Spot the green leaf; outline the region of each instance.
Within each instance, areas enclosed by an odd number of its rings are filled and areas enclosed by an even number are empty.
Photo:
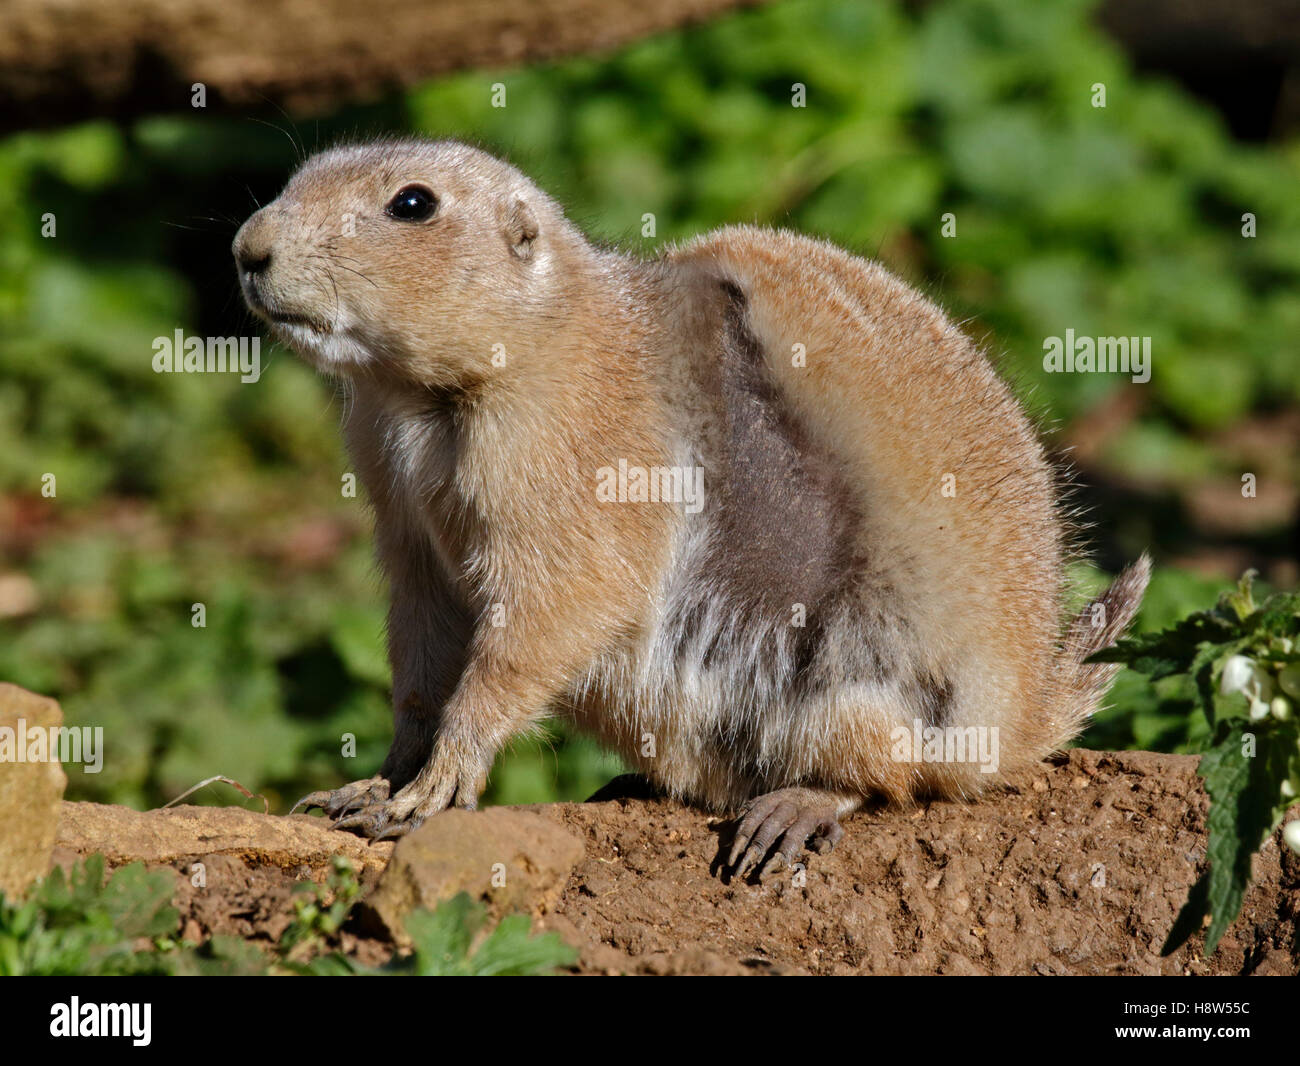
[[[1247,569],[1240,578],[1236,590],[1224,594],[1223,600],[1236,614],[1238,618],[1244,621],[1255,612],[1256,608],[1252,591],[1253,581],[1258,575],[1254,569]]]
[[[157,950],[136,950],[137,940],[174,933],[180,917],[170,903],[175,880],[167,871],[149,872],[139,863],[117,870],[105,881],[103,856],[92,855],[66,875],[57,867],[33,891],[21,907],[0,898],[0,974],[70,975],[166,973],[172,970],[172,959]]]
[[[1194,663],[1199,663],[1204,643],[1216,648],[1241,638],[1240,627],[1217,609],[1194,613],[1163,632],[1123,638],[1114,645],[1094,653],[1085,661],[1122,663],[1154,680],[1180,673],[1190,672]]]
[[[1235,720],[1225,724],[1221,741],[1202,757],[1198,771],[1212,800],[1208,817],[1209,841],[1206,855],[1209,861],[1208,902],[1211,924],[1207,932],[1205,954],[1211,955],[1223,935],[1239,914],[1245,891],[1250,881],[1252,857],[1280,821],[1285,807],[1278,799],[1294,758],[1297,732],[1293,724],[1283,728],[1268,726],[1252,731],[1246,722]],[[1247,737],[1253,738],[1256,748],[1253,756],[1247,755]]]
[[[466,975],[471,976],[538,975],[551,972],[555,967],[572,964],[577,954],[554,933],[530,936],[531,921],[527,915],[508,915],[485,937],[471,956],[470,949],[475,934],[483,924],[486,909],[463,892],[430,911],[420,909],[408,916],[405,927],[414,944],[413,971],[422,976]]]
[[[174,879],[164,871],[148,871],[141,861],[118,869],[103,890],[103,906],[122,936],[131,938],[162,936],[175,930],[179,922],[179,912],[170,904],[174,888]]]
[[[442,903],[433,912],[419,908],[406,918],[405,927],[414,945],[415,969],[419,975],[449,975],[465,973],[469,947],[474,934],[482,924],[485,912],[483,906],[472,901],[468,894],[463,892]]]
[[[512,915],[503,919],[475,953],[472,960],[471,973],[481,976],[525,976],[546,974],[561,966],[572,965],[578,954],[555,933],[550,932],[530,937],[530,921],[527,915]]]

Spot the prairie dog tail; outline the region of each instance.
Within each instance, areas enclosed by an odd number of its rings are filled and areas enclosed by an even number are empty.
[[[1080,611],[1070,624],[1059,661],[1062,694],[1054,722],[1055,744],[1058,748],[1078,735],[1099,708],[1101,701],[1119,669],[1119,665],[1106,663],[1088,664],[1083,661],[1097,651],[1112,644],[1122,636],[1136,614],[1149,580],[1151,565],[1150,557],[1144,553],[1138,560],[1123,570],[1109,587]]]

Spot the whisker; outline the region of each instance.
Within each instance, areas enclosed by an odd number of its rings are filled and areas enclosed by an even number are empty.
[[[293,127],[292,120],[282,107],[263,94],[258,94],[265,101],[281,113],[289,124],[290,129],[285,129],[272,122],[249,115],[248,120],[268,127],[284,135],[289,141],[293,149],[296,161],[300,164],[306,160],[305,149],[290,131]]]

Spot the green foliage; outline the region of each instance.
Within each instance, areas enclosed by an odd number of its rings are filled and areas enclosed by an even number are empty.
[[[349,861],[337,856],[326,886],[302,885],[304,897],[295,903],[295,919],[282,936],[276,950],[289,968],[304,975],[325,976],[355,975],[478,976],[522,976],[546,974],[575,962],[576,952],[554,933],[531,936],[531,921],[527,915],[508,915],[483,936],[486,908],[462,892],[432,910],[418,908],[406,918],[405,927],[413,947],[409,953],[396,955],[382,967],[372,968],[338,952],[309,954],[337,935],[361,892]]]
[[[414,947],[409,954],[396,956],[383,967],[369,968],[339,954],[318,957],[300,969],[303,973],[325,976],[346,975],[377,976],[400,975],[429,976],[539,976],[576,962],[576,952],[554,932],[531,936],[531,921],[527,915],[507,915],[485,936],[480,936],[487,909],[463,892],[440,904],[433,912],[420,908],[409,915],[404,925]]]
[[[361,895],[361,888],[351,863],[343,856],[334,856],[325,886],[321,886],[312,881],[302,882],[295,886],[294,918],[279,940],[279,950],[286,958],[303,957],[321,943],[337,936],[353,905]]]
[[[172,880],[165,872],[148,872],[141,862],[120,868],[105,882],[103,856],[91,856],[67,877],[58,866],[21,903],[9,901],[0,893],[0,975],[99,975],[154,974],[169,972],[165,960],[149,942],[175,931],[179,913],[171,906]]]
[[[1300,794],[1300,728],[1295,705],[1300,694],[1300,594],[1276,594],[1259,606],[1253,597],[1253,572],[1246,573],[1235,591],[1224,593],[1215,608],[1196,612],[1158,633],[1128,638],[1092,657],[1093,662],[1119,662],[1155,681],[1180,675],[1191,682],[1195,700],[1209,726],[1212,738],[1198,768],[1210,798],[1208,871],[1192,891],[1165,946],[1165,954],[1177,949],[1210,916],[1205,951],[1209,956],[1238,914],[1251,876],[1251,859]]]
[[[816,232],[881,260],[938,299],[997,355],[1026,398],[1058,428],[1132,386],[1112,375],[1043,374],[1044,335],[1152,335],[1155,367],[1142,414],[1108,439],[1097,464],[1111,478],[1178,491],[1213,478],[1237,481],[1241,464],[1211,436],[1300,399],[1300,203],[1294,195],[1300,153],[1234,145],[1212,112],[1175,87],[1133,74],[1119,49],[1089,23],[1090,3],[951,0],[927,4],[786,0],[641,42],[616,54],[521,70],[467,73],[303,126],[309,149],[357,133],[401,131],[468,138],[507,152],[596,236],[644,255],[723,222],[760,221]],[[363,502],[340,496],[339,402],[327,385],[287,353],[265,349],[261,381],[152,373],[152,340],[177,330],[221,337],[250,331],[228,256],[238,221],[276,192],[297,160],[296,134],[250,120],[193,115],[20,134],[0,142],[0,566],[32,580],[36,609],[0,617],[0,677],[61,699],[69,725],[104,726],[108,757],[99,775],[70,767],[70,797],[153,806],[217,772],[238,779],[282,809],[301,794],[373,773],[391,738],[382,587],[374,576]],[[547,739],[520,741],[496,763],[485,803],[581,799],[623,767],[561,725]],[[1127,673],[1086,741],[1190,751],[1207,735],[1185,675],[1169,675],[1154,689]],[[1126,555],[1177,537],[1160,502],[1126,512],[1115,539]],[[1162,626],[1168,603],[1194,603],[1197,579],[1168,570],[1156,575],[1141,624]],[[507,84],[508,107],[489,106],[492,82]],[[57,474],[57,498],[39,495],[44,472]],[[1091,107],[1090,85],[1106,83],[1107,107]],[[1240,235],[1244,212],[1258,218],[1258,237]],[[640,236],[645,212],[657,216],[657,237]],[[956,216],[957,238],[940,236],[945,212]],[[807,107],[791,107],[793,84],[806,85]],[[190,625],[196,603],[206,606],[206,627]],[[57,236],[41,236],[46,213],[55,215]]]
[[[476,947],[472,948],[474,937],[484,922],[485,908],[463,892],[432,911],[414,911],[405,924],[414,945],[410,972],[422,976],[529,976],[549,973],[555,968],[573,964],[577,953],[554,932],[530,936],[530,920],[527,915],[511,915],[503,918]]]
[[[174,940],[180,916],[171,903],[175,880],[164,870],[147,871],[142,862],[118,868],[106,880],[103,855],[93,855],[73,866],[68,876],[58,866],[19,902],[10,901],[0,892],[0,975],[87,976],[126,975],[209,975],[266,973],[269,957],[256,947],[235,937],[218,936],[199,946]]]
[[[1210,732],[1204,716],[1197,712],[1192,679],[1176,674],[1154,683],[1135,671],[1122,669],[1109,693],[1103,710],[1099,711],[1078,743],[1084,747],[1100,750],[1151,750],[1185,754],[1203,751]],[[1223,582],[1167,568],[1155,569],[1141,607],[1139,626],[1146,630],[1159,630],[1173,625],[1216,595]],[[1110,580],[1108,576],[1090,571],[1079,577],[1090,596],[1098,594]]]
[[[166,871],[147,871],[141,862],[119,868],[105,880],[103,855],[91,855],[65,876],[58,866],[20,902],[9,901],[0,892],[0,975],[252,975],[283,972],[318,976],[357,975],[521,976],[546,974],[574,962],[577,954],[553,932],[533,936],[528,915],[509,915],[484,933],[486,909],[463,892],[432,910],[416,909],[405,922],[414,950],[378,968],[367,967],[338,952],[324,953],[328,943],[335,942],[362,890],[349,860],[336,856],[324,887],[305,881],[294,904],[295,917],[268,952],[235,936],[216,936],[198,945],[174,940],[180,915],[170,903],[175,881]]]

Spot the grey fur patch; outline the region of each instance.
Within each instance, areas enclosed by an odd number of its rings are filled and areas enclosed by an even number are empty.
[[[851,539],[859,518],[843,477],[831,457],[809,439],[769,377],[760,344],[747,325],[745,296],[733,283],[723,283],[727,301],[717,383],[725,433],[719,465],[725,467],[726,477],[715,478],[717,535],[711,539],[710,569],[734,598],[787,622],[793,604],[803,603],[810,613],[843,592],[842,587],[855,570]]]
[[[717,410],[720,432],[710,443],[711,453],[701,457],[709,493],[702,550],[693,560],[681,585],[670,627],[677,635],[676,658],[694,662],[705,672],[724,671],[737,680],[740,693],[796,700],[832,685],[882,680],[889,671],[888,657],[870,635],[896,629],[900,620],[887,614],[891,591],[872,575],[868,562],[857,550],[862,519],[857,502],[833,456],[809,437],[770,375],[761,346],[747,323],[747,298],[733,282],[720,283],[722,319],[717,356],[709,360],[703,384]],[[742,737],[718,737],[733,754],[744,751]],[[803,625],[793,624],[797,604],[802,606]]]

